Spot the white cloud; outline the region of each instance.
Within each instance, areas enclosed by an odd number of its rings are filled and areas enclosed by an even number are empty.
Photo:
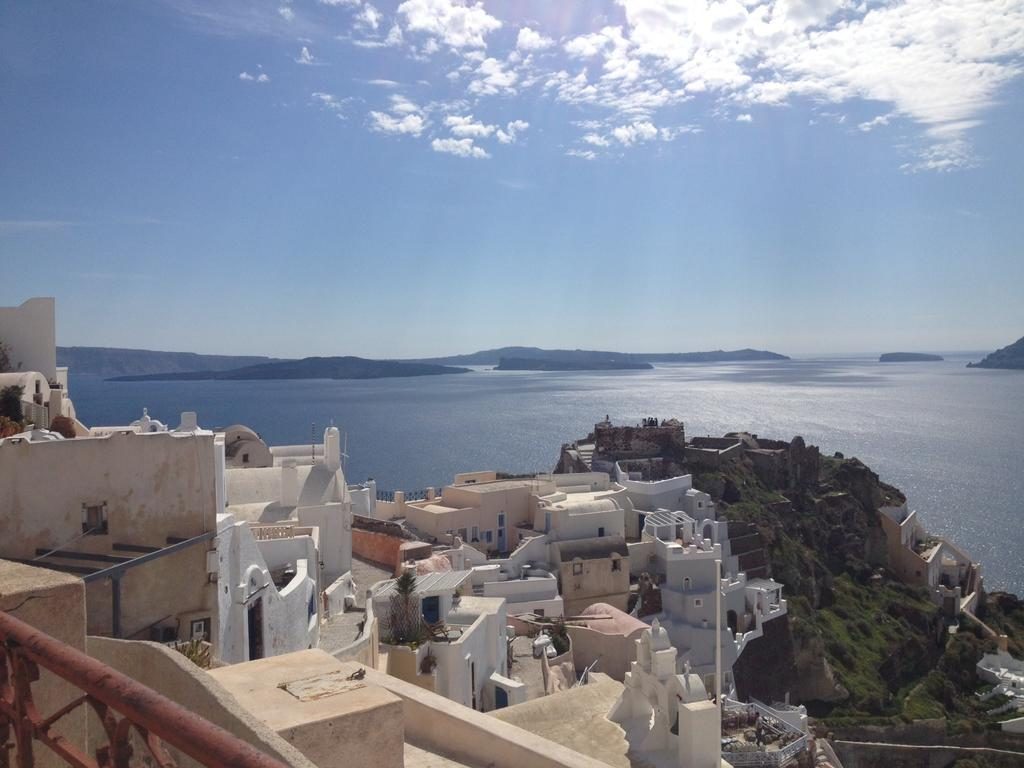
[[[400,94],[393,94],[390,98],[390,113],[379,111],[371,111],[368,116],[371,129],[378,132],[403,135],[420,136],[428,126],[428,122],[423,110],[417,104]]]
[[[398,24],[393,24],[388,33],[384,41],[385,45],[391,47],[397,47],[403,43],[403,36],[401,28]]]
[[[494,95],[505,92],[515,93],[515,85],[519,77],[515,70],[506,68],[502,61],[494,58],[485,58],[476,69],[474,78],[468,86],[468,91],[475,95]]]
[[[621,0],[626,16],[626,32],[636,47],[634,55],[658,67],[660,80],[681,81],[685,86],[698,82],[721,99],[738,103],[782,104],[798,96],[837,104],[856,99],[890,103],[894,115],[910,118],[924,127],[925,160],[908,165],[930,169],[965,166],[970,152],[963,121],[974,119],[996,102],[998,90],[1022,72],[1018,58],[1024,53],[1024,4],[1016,0],[908,0],[854,5],[843,0],[769,0],[761,5],[733,0],[701,0],[668,6],[654,0]],[[936,140],[931,127],[951,124],[957,140]]]
[[[307,46],[303,46],[298,56],[294,60],[296,63],[304,65],[311,65],[317,62]]]
[[[438,139],[436,138],[431,141],[431,148],[436,152],[452,154],[458,156],[468,158],[486,159],[492,156],[480,147],[476,146],[471,138],[464,138],[460,139],[448,138]]]
[[[528,129],[530,124],[526,121],[517,119],[509,122],[506,125],[505,130],[498,129],[496,132],[496,137],[501,144],[510,144],[516,142],[520,133]]]
[[[361,0],[317,0],[318,3],[322,5],[336,7],[352,7],[360,5]]]
[[[527,130],[530,126],[527,121],[517,119],[509,122],[503,128],[493,124],[488,124],[477,120],[471,115],[454,115],[450,114],[445,117],[444,123],[449,129],[452,136],[460,138],[468,138],[476,140],[494,137],[502,144],[512,144],[516,142],[520,133]]]
[[[623,145],[628,146],[641,142],[653,140],[658,138],[659,132],[656,126],[646,120],[639,122],[618,126],[611,130],[611,135]]]
[[[884,115],[879,115],[872,119],[858,124],[858,129],[863,132],[869,132],[875,128],[882,126],[888,125],[892,116],[891,114],[882,114]]]
[[[842,122],[851,102],[881,104],[878,116],[857,125],[864,132],[898,121],[920,127],[909,145],[901,135],[907,170],[943,170],[973,165],[969,136],[988,109],[998,104],[1007,83],[1024,73],[1024,0],[685,0],[617,0],[619,23],[608,23],[607,17],[565,40],[552,28],[532,24],[514,29],[516,35],[493,35],[503,24],[478,0],[402,0],[390,30],[376,7],[353,0],[320,0],[328,4],[358,8],[354,44],[366,48],[405,47],[413,59],[423,59],[450,48],[461,60],[441,72],[446,87],[463,87],[479,115],[483,100],[531,91],[600,116],[593,126],[579,125],[581,152],[670,140],[699,128],[662,126],[665,110],[703,95],[713,117],[753,123],[754,105],[784,105],[800,98],[820,106],[813,118]],[[473,120],[491,129],[488,137],[509,143],[515,140],[513,130]],[[487,50],[491,38],[510,44],[504,51]],[[384,113],[396,120],[403,114],[392,109]],[[831,116],[820,105],[835,105]]]
[[[475,121],[472,115],[464,116],[450,115],[445,118],[444,123],[449,128],[452,135],[458,137],[483,138],[488,138],[497,130],[497,126],[485,124],[479,121]]]
[[[554,45],[554,40],[528,27],[522,27],[518,33],[516,46],[519,51],[527,52],[544,50],[549,48]]]
[[[563,47],[570,56],[578,58],[592,58],[602,51],[608,43],[608,39],[604,34],[598,33],[587,33],[573,38],[566,42]]]
[[[383,18],[383,14],[373,5],[367,2],[355,17],[355,22],[358,27],[368,30],[377,31]]]
[[[289,22],[293,21],[295,17],[295,13],[289,6],[285,5],[278,8],[278,13],[284,20]]]
[[[396,88],[401,86],[400,82],[388,79],[372,79],[370,80],[365,80],[366,84],[372,85],[385,88]]]
[[[370,111],[369,116],[371,129],[382,133],[411,135],[417,137],[422,134],[426,126],[426,120],[419,114],[409,114],[396,116],[377,111]]]
[[[418,105],[401,94],[394,94],[390,97],[391,111],[400,114],[418,114],[422,111]]]
[[[269,82],[270,80],[269,76],[263,72],[259,72],[255,74],[251,74],[246,71],[244,71],[239,74],[239,80],[248,82],[265,83]]]
[[[482,2],[467,4],[454,0],[406,0],[398,6],[397,13],[405,19],[405,27],[407,31],[428,35],[433,38],[455,49],[470,48],[486,48],[485,36],[503,26],[501,21],[487,13]]]
[[[566,151],[567,156],[588,160],[596,159],[597,155],[593,150],[582,150],[573,148]]]

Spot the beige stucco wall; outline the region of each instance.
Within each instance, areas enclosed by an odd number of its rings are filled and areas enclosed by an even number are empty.
[[[186,539],[216,528],[216,493],[214,439],[211,433],[194,435],[117,433],[105,437],[32,443],[0,441],[0,498],[6,502],[0,520],[0,557],[34,559],[38,551],[59,548],[81,552],[132,557],[138,553],[113,551],[113,543],[166,547],[169,537]],[[122,627],[127,638],[156,622],[174,623],[176,617],[188,614],[214,615],[215,592],[207,577],[206,550],[214,548],[211,541],[127,571],[122,581]],[[87,593],[89,634],[111,634],[110,583],[91,583]],[[108,534],[82,536],[83,506],[107,504]],[[77,562],[101,568],[109,563]]]
[[[211,670],[210,674],[234,696],[240,704],[321,768],[349,766],[373,766],[377,768],[402,768],[405,743],[401,701],[386,690],[365,680],[347,680],[347,675],[365,666],[339,662],[323,651],[313,649]],[[283,687],[304,680],[311,695],[303,700]]]
[[[9,347],[12,366],[22,371],[37,371],[45,376],[48,381],[56,381],[55,299],[51,297],[35,297],[27,300],[17,307],[0,307],[0,339]]]
[[[598,602],[604,602],[626,612],[628,602],[630,565],[628,556],[620,559],[620,570],[612,571],[612,560],[608,558],[586,560],[578,559],[560,564],[560,592],[565,602],[565,615],[576,615],[591,604]],[[574,565],[582,565],[582,574],[574,574]]]
[[[437,499],[406,504],[403,511],[409,523],[424,534],[437,538],[450,531],[466,530],[466,541],[481,551],[493,551],[498,549],[498,514],[505,513],[505,550],[511,550],[519,543],[517,526],[533,522],[537,492],[554,492],[554,483],[546,480],[496,480],[491,487],[490,481],[473,484],[445,486]],[[486,542],[484,532],[489,530],[493,533],[491,543]],[[474,542],[472,532],[474,525],[478,530],[479,542]]]
[[[450,757],[470,765],[483,765],[499,768],[606,768],[607,764],[483,713],[457,705],[442,697],[406,682],[373,670],[367,670],[365,681],[380,686],[402,700],[406,740],[415,745]],[[344,664],[346,670],[356,670],[356,665]]]
[[[183,655],[157,643],[118,640],[92,636],[87,639],[88,654],[160,693],[260,750],[296,768],[312,768],[313,764],[296,749],[244,708],[209,674],[195,665]],[[172,755],[182,768],[200,765],[171,747]],[[90,726],[90,741],[94,742],[102,730],[98,720],[93,714]]]
[[[26,565],[0,560],[0,609],[44,632],[59,641],[81,651],[85,651],[85,607],[84,584],[76,577]],[[39,680],[32,685],[33,700],[39,712],[44,716],[48,716],[80,695],[81,691],[45,669],[41,667]],[[86,710],[81,706],[64,717],[55,726],[59,733],[81,748],[86,744]],[[37,743],[34,753],[35,765],[41,768],[66,765],[56,755],[42,745]]]
[[[602,633],[584,626],[567,625],[566,629],[572,641],[573,659],[578,675],[596,659],[597,663],[595,670],[621,682],[631,663],[636,659],[637,649],[636,642],[644,630],[638,629],[629,635]]]

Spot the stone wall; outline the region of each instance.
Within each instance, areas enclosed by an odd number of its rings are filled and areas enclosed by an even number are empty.
[[[845,768],[875,768],[883,765],[887,768],[950,768],[960,760],[974,760],[988,768],[1018,768],[1024,764],[1024,753],[1006,751],[987,748],[908,745],[835,741],[831,742]]]
[[[622,459],[656,457],[683,459],[685,441],[684,426],[680,424],[653,427],[643,427],[613,426],[600,424],[595,427],[595,452],[604,456]]]
[[[91,656],[160,693],[260,750],[294,768],[313,768],[312,764],[280,736],[238,704],[234,697],[206,672],[198,667],[181,654],[157,643],[118,640],[99,637],[88,637],[88,651]],[[168,747],[177,765],[183,768],[197,768],[201,765],[172,747]],[[90,714],[90,748],[95,749],[97,735],[104,733],[96,714]],[[135,755],[148,755],[144,747],[138,747]]]

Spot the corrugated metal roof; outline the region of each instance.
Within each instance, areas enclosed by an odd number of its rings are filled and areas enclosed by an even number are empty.
[[[436,572],[417,575],[414,594],[421,595],[433,593],[453,591],[470,579],[472,572],[464,569],[464,571],[456,571]],[[378,585],[374,591],[373,597],[387,597],[394,593],[397,579],[391,579]]]

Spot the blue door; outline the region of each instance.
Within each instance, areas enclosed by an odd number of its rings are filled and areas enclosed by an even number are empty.
[[[430,623],[437,623],[439,620],[439,596],[436,595],[423,598],[421,606],[422,613],[426,621]]]
[[[504,708],[508,706],[508,693],[504,688],[496,687],[495,690],[495,708],[498,709]]]

